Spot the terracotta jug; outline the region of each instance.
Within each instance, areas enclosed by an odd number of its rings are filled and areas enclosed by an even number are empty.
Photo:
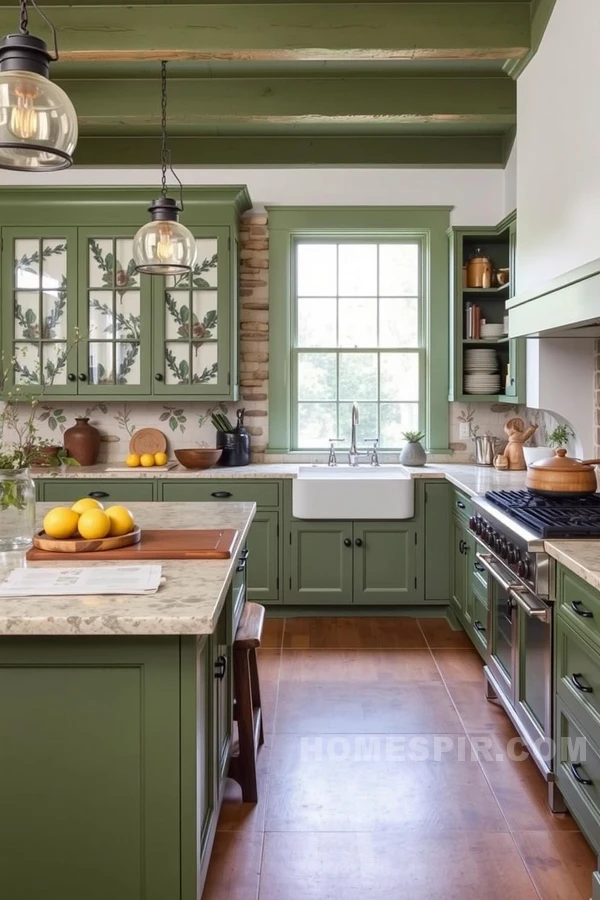
[[[89,424],[89,417],[76,417],[75,425],[65,431],[64,436],[64,446],[68,455],[72,457],[83,466],[90,466],[96,464],[99,453],[101,438],[100,432],[93,426]]]

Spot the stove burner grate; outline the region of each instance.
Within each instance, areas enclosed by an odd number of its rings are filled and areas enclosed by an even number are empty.
[[[486,499],[503,509],[513,518],[543,538],[553,537],[557,538],[600,537],[600,495],[592,494],[576,499],[561,497],[553,498],[537,495],[525,490],[519,491],[491,491],[486,494]]]

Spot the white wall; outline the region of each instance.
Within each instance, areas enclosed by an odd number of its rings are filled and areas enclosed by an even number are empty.
[[[515,141],[504,171],[504,214],[507,215],[513,212],[517,207],[517,142]]]
[[[600,257],[600,124],[596,99],[600,76],[600,2],[596,0],[558,0],[537,54],[517,81],[517,157],[518,255],[517,278],[519,291],[526,291],[578,266]]]
[[[458,225],[494,225],[504,216],[504,172],[500,169],[306,168],[193,169],[180,168],[177,172],[187,185],[246,184],[256,209],[269,205],[453,205],[452,223]],[[160,184],[159,169],[89,169],[76,167],[65,172],[36,176],[0,171],[0,185],[33,184],[58,186],[62,184],[81,185]]]

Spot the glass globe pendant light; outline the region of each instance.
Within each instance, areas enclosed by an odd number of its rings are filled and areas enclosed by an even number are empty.
[[[49,172],[69,168],[73,163],[73,153],[77,142],[78,126],[75,109],[67,94],[57,85],[49,80],[49,63],[58,59],[56,29],[32,0],[32,4],[51,28],[54,39],[54,55],[50,54],[44,41],[28,33],[28,0],[20,0],[20,22],[19,33],[4,36],[0,42],[0,168],[28,172]]]
[[[183,185],[173,170],[170,160],[170,152],[167,147],[167,82],[166,61],[161,63],[161,155],[162,181],[161,196],[153,201],[148,210],[151,214],[151,221],[140,228],[134,238],[132,250],[137,272],[153,275],[177,275],[186,274],[192,271],[196,256],[196,242],[191,232],[178,221],[179,213],[184,210],[183,199]],[[180,203],[168,197],[166,183],[167,165],[179,184],[180,190]]]

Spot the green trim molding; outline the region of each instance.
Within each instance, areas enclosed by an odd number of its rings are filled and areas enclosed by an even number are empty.
[[[531,16],[530,39],[531,43],[529,51],[523,56],[510,58],[503,67],[504,71],[516,80],[537,53],[557,0],[531,0]]]
[[[446,233],[450,222],[450,207],[268,207],[270,246],[270,320],[269,355],[270,359],[269,420],[269,447],[267,453],[289,453],[292,445],[292,397],[291,348],[292,248],[294,239],[299,236],[367,236],[413,235],[423,240],[426,254],[424,319],[423,324],[426,364],[424,415],[424,426],[428,450],[433,453],[448,453],[449,412],[448,401],[449,325],[449,263]]]

